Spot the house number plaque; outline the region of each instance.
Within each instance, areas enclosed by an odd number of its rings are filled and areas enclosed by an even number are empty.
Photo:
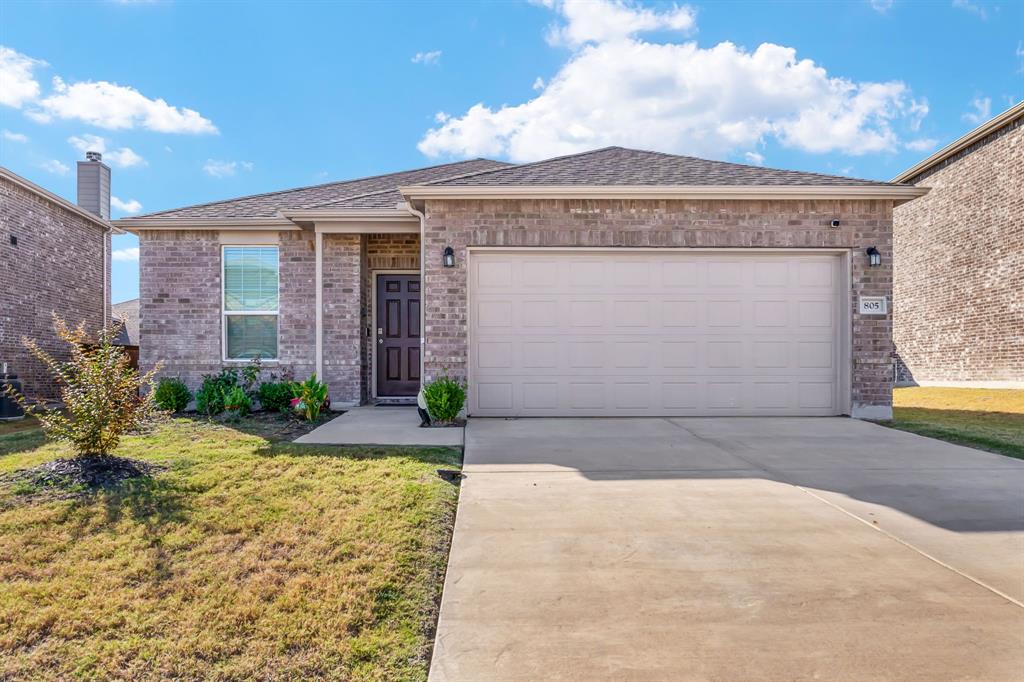
[[[859,298],[859,313],[862,315],[887,315],[887,297],[877,297],[863,296]]]

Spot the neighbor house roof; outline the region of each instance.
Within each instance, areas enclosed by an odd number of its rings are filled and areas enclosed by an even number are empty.
[[[124,324],[115,341],[115,345],[130,346],[139,346],[139,322],[140,308],[139,299],[137,298],[111,305],[113,321]]]
[[[59,196],[0,165],[0,177],[5,179],[38,196],[45,199],[70,212],[81,217],[102,228],[120,234],[122,231],[106,220]]]
[[[894,178],[891,182],[898,183],[905,183],[911,181],[947,160],[960,152],[1024,118],[1024,100],[971,131]]]
[[[420,184],[450,186],[769,186],[883,186],[887,183],[814,173],[776,169],[617,147],[608,147],[601,149],[525,164],[492,169],[456,178],[440,179]]]
[[[422,183],[510,165],[503,162],[486,159],[475,159],[464,161],[393,173],[249,196],[201,204],[137,216],[129,220],[165,218],[209,218],[213,219],[232,218],[272,218],[278,216],[279,211],[320,207],[351,198],[369,195],[379,195],[379,204],[375,208],[395,208],[397,202],[402,200],[396,189],[401,185]]]

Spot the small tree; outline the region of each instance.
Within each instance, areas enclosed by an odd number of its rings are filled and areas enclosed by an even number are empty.
[[[122,436],[145,425],[159,413],[153,399],[153,380],[162,363],[142,376],[129,365],[129,358],[122,348],[113,343],[119,332],[118,326],[102,330],[93,339],[88,335],[83,323],[71,330],[59,316],[54,315],[54,327],[59,338],[70,345],[70,361],[59,361],[45,351],[33,340],[24,339],[25,346],[43,363],[58,382],[64,411],[46,410],[37,405],[30,405],[23,395],[13,395],[27,411],[37,417],[48,437],[69,443],[77,456],[100,456],[108,454],[117,447]]]

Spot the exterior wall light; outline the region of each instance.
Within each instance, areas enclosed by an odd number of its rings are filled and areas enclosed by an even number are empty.
[[[881,262],[881,255],[875,246],[871,246],[866,250],[866,254],[868,257],[868,262],[870,267],[875,267],[880,266]]]
[[[449,246],[444,248],[443,255],[443,267],[448,268],[454,267],[455,263],[455,259],[454,252],[452,247]]]

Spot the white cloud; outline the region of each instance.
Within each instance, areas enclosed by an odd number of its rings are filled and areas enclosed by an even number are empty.
[[[23,143],[28,142],[29,138],[23,134],[14,132],[4,128],[0,133],[4,139],[12,142]]]
[[[119,249],[112,251],[112,261],[129,262],[137,262],[139,259],[139,247],[129,247],[127,248]]]
[[[58,160],[48,160],[40,164],[40,167],[48,172],[58,175],[66,175],[70,169],[69,167]]]
[[[974,14],[983,20],[987,20],[987,11],[979,3],[968,0],[952,0],[952,7],[963,10]]]
[[[761,154],[757,152],[746,152],[743,157],[750,163],[756,165],[764,165],[765,157]]]
[[[976,97],[971,102],[974,111],[965,112],[962,116],[962,120],[976,125],[984,122],[991,118],[991,98],[987,97]]]
[[[423,52],[418,52],[412,57],[411,61],[414,63],[421,63],[427,65],[435,65],[439,62],[443,52],[439,50]]]
[[[619,145],[717,158],[755,150],[770,137],[785,146],[820,153],[836,151],[853,155],[899,149],[899,131],[916,129],[928,110],[926,102],[915,100],[904,82],[858,82],[831,74],[809,59],[799,59],[794,48],[766,43],[750,51],[726,41],[705,49],[694,42],[657,44],[628,35],[643,29],[599,30],[605,24],[588,17],[581,27],[576,3],[552,4],[567,23],[558,32],[576,42],[586,40],[535,97],[521,104],[493,108],[478,102],[461,115],[438,114],[438,125],[427,131],[417,147],[428,156],[506,156],[516,161],[529,161],[611,145]],[[665,24],[651,11],[607,1],[587,7],[599,7],[598,15],[617,15],[619,28]]]
[[[251,162],[239,161],[228,161],[208,159],[204,165],[203,170],[212,177],[221,178],[233,176],[240,170],[251,171],[254,166]]]
[[[537,77],[532,85],[532,89],[538,91],[544,89],[545,85],[545,81],[541,77]]]
[[[0,46],[0,104],[17,108],[37,98],[40,93],[40,87],[33,74],[35,67],[46,66],[45,62],[31,58],[5,46]]]
[[[543,4],[557,10],[566,20],[564,24],[554,24],[548,29],[547,39],[549,44],[576,47],[589,43],[598,43],[624,40],[638,33],[663,30],[690,33],[695,27],[695,11],[687,6],[676,6],[664,11],[657,11],[641,7],[637,3],[626,0],[562,0]]]
[[[68,84],[58,77],[53,77],[51,94],[37,102],[37,107],[26,112],[34,121],[46,123],[54,119],[78,120],[104,129],[128,129],[141,128],[157,132],[199,134],[219,132],[212,122],[191,109],[174,107],[162,99],[149,99],[134,88],[104,81],[91,81]]]
[[[935,148],[938,143],[938,140],[931,138],[921,138],[919,139],[911,140],[905,143],[904,148],[915,151],[929,151]]]
[[[124,168],[147,165],[146,160],[130,148],[126,147],[115,149],[109,147],[106,139],[97,135],[83,134],[84,135],[68,137],[68,142],[82,154],[88,151],[100,152],[103,156],[103,160],[117,167]]]
[[[887,12],[892,8],[894,0],[869,0],[871,7],[876,11],[883,14]]]
[[[141,203],[134,199],[130,199],[126,201],[112,195],[111,198],[111,206],[116,209],[124,213],[133,214],[140,212],[143,209]]]

